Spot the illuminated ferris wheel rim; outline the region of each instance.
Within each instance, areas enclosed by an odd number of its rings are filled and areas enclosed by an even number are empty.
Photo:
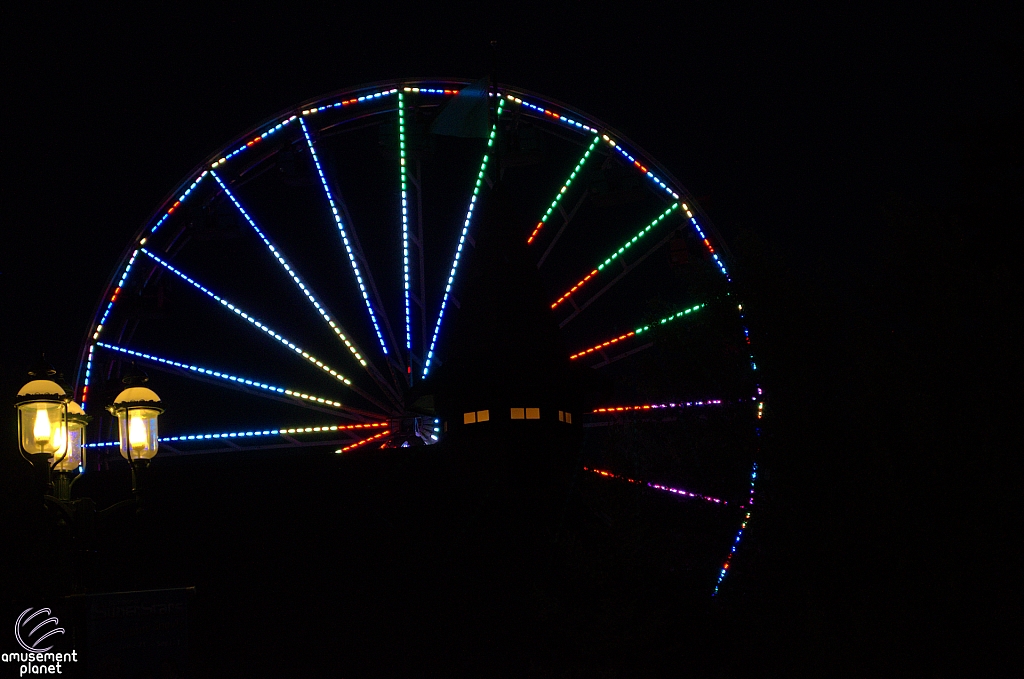
[[[83,339],[75,385],[76,396],[82,397],[82,367],[86,364],[90,346],[95,342],[98,322],[119,285],[125,266],[148,233],[154,231],[210,172],[249,148],[295,120],[315,114],[327,107],[353,105],[369,100],[391,96],[407,89],[433,94],[446,91],[451,96],[474,81],[462,78],[411,78],[379,81],[342,89],[283,110],[237,136],[196,166],[158,203],[123,251],[93,314],[94,321]],[[559,101],[516,86],[503,84],[498,87],[499,97],[525,106],[525,115],[533,118],[563,123],[567,130],[583,135],[597,134],[602,142],[615,149],[648,179],[678,200],[684,201],[698,221],[694,222],[711,243],[721,270],[728,275],[724,262],[732,259],[728,246],[719,235],[710,218],[692,195],[671,172],[625,135],[601,120]],[[387,111],[374,111],[367,115],[379,115]]]
[[[251,148],[288,127],[301,139],[304,134],[329,201],[334,204],[316,156],[316,150],[306,128],[306,121],[327,110],[357,108],[365,102],[381,102],[392,96],[395,106],[369,110],[364,114],[346,118],[344,122],[380,115],[401,109],[399,103],[404,95],[423,95],[450,98],[474,81],[468,79],[446,78],[412,78],[397,80],[389,80],[347,88],[309,100],[296,107],[291,107],[267,119],[223,146],[223,150],[209,156],[192,170],[165,198],[142,225],[122,255],[97,306],[83,346],[75,386],[75,394],[85,403],[87,394],[89,371],[94,351],[98,348],[165,363],[169,360],[105,343],[102,337],[103,324],[118,301],[118,296],[136,258],[151,259],[211,296],[217,297],[145,248],[147,241],[202,182],[217,183],[255,229],[259,230],[216,173]],[[731,283],[731,277],[725,261],[730,259],[726,245],[718,235],[706,214],[679,181],[649,154],[616,130],[598,119],[553,99],[511,85],[501,85],[496,89],[500,104],[509,108],[516,107],[521,115],[556,125],[565,131],[579,135],[578,146],[586,147],[587,140],[592,140],[589,149],[562,189],[563,193],[594,147],[600,144],[648,180],[667,202],[674,201],[669,209],[617,251],[621,253],[668,214],[678,209],[684,213],[713,259],[724,278]],[[387,422],[371,422],[365,419],[359,424],[283,428],[168,437],[167,441],[242,438],[328,431],[337,432],[365,429],[370,436],[354,442],[335,452],[341,452],[369,443],[375,443],[394,433],[385,429]],[[683,399],[676,402],[612,405],[593,410],[594,415],[619,416],[623,413],[646,414],[722,405],[724,401],[716,399],[689,401]],[[643,481],[650,488],[724,505],[729,503],[716,497],[650,482]],[[583,347],[569,358],[573,360],[650,329],[649,325],[589,348]],[[757,467],[755,463],[750,483],[749,498],[740,508],[747,511],[735,543],[739,541],[750,517],[749,506],[753,504],[753,485]],[[553,304],[552,309],[599,271],[595,269]],[[759,386],[750,401],[758,401],[756,416],[760,421],[763,407],[762,390]],[[642,482],[602,470],[583,468],[606,477],[623,479],[631,483]],[[706,306],[702,303],[659,321],[663,323]],[[735,549],[734,545],[718,578],[719,584],[724,577]],[[291,395],[322,403],[325,399],[287,392]],[[387,350],[379,328],[377,335],[386,356]],[[373,308],[367,298],[366,306],[373,321]],[[238,378],[217,373],[216,377],[234,380]],[[352,265],[358,279],[359,272],[353,259]],[[187,364],[175,363],[178,368],[190,368]],[[606,265],[618,255],[613,254],[601,267]],[[261,388],[273,390],[268,384],[258,384]],[[256,326],[267,333],[267,329],[256,322]],[[408,326],[408,306],[406,302],[406,322]],[[211,373],[199,367],[199,373]],[[402,175],[404,184],[404,150]],[[254,322],[243,313],[242,318]],[[743,332],[750,338],[743,323]],[[379,420],[389,417],[382,413]],[[350,346],[358,359],[360,355]],[[400,112],[399,126],[403,125]],[[751,355],[751,366],[756,369]],[[438,106],[445,100],[439,98]]]
[[[104,322],[117,301],[120,290],[135,260],[143,253],[191,282],[188,278],[144,248],[148,236],[156,231],[202,181],[211,175],[255,229],[259,230],[214,171],[262,141],[297,121],[302,128],[322,178],[314,146],[306,130],[305,119],[331,109],[355,107],[364,102],[375,102],[391,97],[400,102],[403,94],[454,95],[472,82],[466,79],[442,78],[435,79],[414,78],[377,82],[344,89],[310,100],[271,117],[225,146],[222,152],[211,155],[186,176],[144,223],[122,256],[121,263],[114,271],[94,315],[94,321],[82,347],[80,368],[76,376],[76,392],[85,402],[92,352],[104,343],[98,342]],[[517,106],[525,116],[555,124],[584,137],[594,136],[591,147],[577,166],[577,172],[597,143],[606,144],[651,182],[656,192],[660,190],[677,202],[638,235],[643,235],[678,206],[684,211],[722,273],[732,282],[724,263],[726,255],[724,244],[714,232],[710,221],[682,185],[663,167],[621,133],[599,120],[553,99],[514,86],[504,86],[497,89],[501,105]],[[553,309],[624,251],[620,249],[552,304]],[[639,327],[635,331],[590,348],[583,347],[569,358],[574,359],[645,330]],[[380,108],[346,119],[346,123],[400,109],[397,105],[390,108]],[[370,302],[363,293],[384,354],[388,353]],[[546,214],[527,242],[531,242],[547,216]],[[336,220],[344,238],[344,230],[335,210]],[[430,362],[428,354],[423,374],[425,378]],[[365,368],[367,363],[349,346]],[[83,376],[81,366],[85,366],[85,385],[80,385]],[[325,182],[328,201],[335,205]],[[353,259],[352,264],[358,280],[359,272]],[[568,188],[575,170],[561,192]],[[403,158],[402,163],[403,187],[405,171]],[[406,324],[409,315],[407,295]],[[407,225],[403,215],[403,232]],[[443,302],[438,327],[444,310]],[[472,203],[467,225],[472,215]],[[433,354],[432,340],[429,355]]]

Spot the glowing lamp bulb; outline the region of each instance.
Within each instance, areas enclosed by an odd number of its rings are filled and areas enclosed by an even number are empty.
[[[63,457],[65,452],[66,441],[62,426],[58,426],[54,428],[51,438],[51,444],[55,451],[55,455],[59,457]]]
[[[40,408],[36,412],[33,430],[34,439],[38,445],[43,445],[49,441],[51,434],[51,427],[48,415],[46,409]]]
[[[147,434],[145,424],[142,418],[138,414],[132,413],[129,419],[128,435],[129,439],[129,445],[134,451],[138,451],[145,447],[147,443]]]

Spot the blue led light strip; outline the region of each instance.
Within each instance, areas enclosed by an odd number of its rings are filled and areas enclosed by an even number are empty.
[[[399,133],[401,199],[404,288],[405,323],[406,335],[406,349],[411,352],[411,323],[410,290],[409,243],[406,157],[406,140],[404,106],[404,97],[403,93],[398,93],[398,111]]]
[[[496,125],[493,125],[487,142],[487,151],[483,157],[467,211],[462,232],[458,243],[433,333],[429,349],[425,358],[423,373],[423,377],[427,377],[447,304],[454,281],[456,272],[465,243],[478,196],[484,180],[489,160],[489,153],[494,144],[496,133]],[[500,116],[503,106],[503,100],[498,101],[498,115]]]
[[[142,252],[167,269],[209,296],[231,311],[312,363],[345,384],[352,385],[351,380],[331,368],[253,317],[247,314],[240,309],[160,258],[143,248]]]
[[[216,173],[211,172],[211,174],[242,215],[248,222],[291,278],[331,328],[362,366],[366,367],[367,363],[356,348],[342,332],[335,322],[330,318],[326,311],[315,298],[310,291],[303,283],[280,253],[265,235]]]
[[[751,516],[751,508],[754,503],[754,493],[758,467],[756,462],[754,462],[751,477],[749,498],[747,504],[741,507],[741,509],[747,509],[739,530],[735,538],[730,551],[719,574],[712,596],[718,595],[720,585],[726,576],[730,567],[732,557],[736,553],[737,547],[747,526]]]
[[[676,200],[680,199],[680,194],[644,165],[633,155],[606,134],[602,134],[601,137],[657,186]],[[548,118],[564,123],[568,126],[586,130],[597,134],[598,130],[567,117],[509,94],[505,94],[505,98],[527,107],[539,113]],[[731,282],[729,275],[720,257],[711,250],[714,260],[724,275]],[[710,247],[705,235],[694,217],[688,211],[688,216],[707,246]]]
[[[360,429],[375,429],[389,426],[386,422],[351,425],[325,425],[309,427],[302,427],[256,430],[220,433],[172,436],[159,438],[159,442],[167,442],[257,437],[265,436],[344,431]],[[119,446],[119,442],[96,442],[84,446],[92,448],[115,447]]]
[[[693,215],[688,206],[684,203],[681,207],[686,214],[692,224],[702,240],[703,243],[722,272],[730,283],[731,279],[722,261]]]
[[[209,171],[203,171],[191,184],[176,201],[155,224],[151,229],[150,233],[154,233],[186,199],[202,180]]]
[[[332,109],[346,107],[355,104],[378,99],[388,96],[397,92],[396,88],[391,89],[357,97],[332,104],[304,109],[301,114],[304,116]]]
[[[100,320],[95,329],[93,336],[94,340],[98,338],[111,311],[119,296],[125,282],[129,274],[136,259],[139,250],[134,250],[126,267],[120,278],[116,288],[109,301]]]
[[[175,367],[212,377],[214,377],[244,385],[305,400],[314,403],[340,408],[345,407],[342,403],[329,399],[308,394],[298,391],[270,385],[259,381],[240,377],[190,364],[159,357],[154,355],[100,342],[96,342],[97,346],[114,351]]]
[[[679,194],[670,187],[622,147],[613,140],[606,134],[602,134],[602,138],[611,146],[623,156],[629,160],[631,164],[643,173],[657,185],[674,199],[678,200],[680,198]]]
[[[222,157],[211,164],[211,169],[215,168],[223,164],[228,160],[258,143],[275,133],[289,124],[297,118],[296,114],[269,128],[263,133],[247,142],[238,148],[226,154]]]
[[[741,325],[743,330],[747,344],[750,345],[749,332],[745,325]],[[753,354],[749,354],[750,362],[752,370],[757,370],[756,362]],[[743,313],[743,308],[742,304],[738,304],[738,309],[740,313],[739,315],[741,320],[745,319],[745,315]],[[760,387],[758,387],[758,393],[761,393]]]
[[[128,276],[137,257],[139,250],[135,250],[130,257],[128,262],[108,303],[93,333],[92,338],[94,340],[98,339],[107,320],[118,298]],[[84,411],[88,398],[88,393],[89,383],[91,376],[91,368],[93,356],[93,347],[91,347],[87,358],[85,375],[81,399],[81,405]],[[146,239],[144,237],[141,242],[145,243]]]
[[[597,134],[597,130],[585,124],[555,112],[521,99],[510,94],[506,94],[505,98],[510,101],[520,104],[540,113],[546,117],[565,124],[570,127],[585,130],[592,133]]]
[[[332,212],[333,218],[339,230],[362,296],[369,314],[384,355],[388,354],[386,345],[372,306],[350,242],[341,219],[339,212],[327,183],[326,177],[320,163],[311,137],[304,121],[300,118],[300,123]]]
[[[84,382],[81,394],[81,406],[84,412],[86,406],[89,382],[91,375],[91,368],[94,354],[95,344],[91,344],[89,348],[86,364],[84,379]]]
[[[551,304],[551,308],[555,308],[595,275],[602,270],[660,223],[671,214],[671,212],[679,206],[677,203],[673,203],[669,208],[643,229],[642,229],[630,240],[614,252],[585,277],[553,303]]]
[[[531,244],[538,234],[559,203],[571,184],[598,143],[600,138],[595,136],[592,142],[587,150],[581,158],[572,172],[551,203],[546,212],[540,220],[527,240],[527,245]]]
[[[631,164],[643,173],[653,182],[676,200],[680,198],[679,194],[652,172],[631,154],[607,135],[603,133],[602,137],[607,143],[624,157],[629,160]],[[683,203],[682,207],[705,245],[723,274],[731,283],[731,278],[720,258],[712,246],[687,205]]]

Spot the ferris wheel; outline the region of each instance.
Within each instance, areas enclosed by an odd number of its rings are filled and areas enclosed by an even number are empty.
[[[129,363],[161,372],[161,395],[174,405],[161,423],[160,456],[328,446],[341,455],[360,448],[433,445],[466,431],[545,425],[579,433],[584,448],[582,471],[618,483],[640,484],[688,502],[712,505],[740,524],[721,545],[727,557],[717,577],[721,583],[750,515],[764,397],[741,302],[732,285],[732,258],[700,206],[665,168],[612,127],[567,105],[513,86],[492,87],[456,79],[409,79],[349,88],[290,109],[255,127],[201,162],[157,208],[126,248],[102,295],[81,352],[75,388],[84,409],[95,415]],[[533,340],[507,337],[524,308],[555,330],[560,360],[595,385],[578,399],[519,392],[472,398],[435,397],[437,379],[467,351],[490,357],[474,364],[484,384],[518,370],[539,351]],[[93,465],[117,444],[103,440],[107,422],[98,417],[99,440],[89,445]],[[469,312],[470,297],[478,309],[500,308],[507,318],[484,328],[486,314]],[[623,451],[642,449],[649,460],[642,468],[624,465]],[[513,276],[500,268],[509,255],[528,265]],[[528,289],[544,295],[543,305],[532,305]]]

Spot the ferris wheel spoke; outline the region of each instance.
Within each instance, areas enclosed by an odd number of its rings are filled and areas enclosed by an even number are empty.
[[[669,323],[679,319],[684,318],[706,306],[707,304],[703,303],[681,310],[652,323],[639,326],[633,330],[593,346],[570,355],[570,360],[575,360],[596,353],[603,355],[606,348],[616,345],[648,332],[655,327]],[[653,344],[649,343],[645,348]]]
[[[608,145],[626,159],[655,185],[676,200],[680,200],[680,194],[642,163],[621,145],[605,133],[600,136],[606,141]],[[722,259],[711,244],[707,236],[694,215],[690,206],[683,202],[681,207],[705,246],[713,261],[728,281],[733,281],[726,268]]]
[[[408,180],[407,171],[405,116],[404,110],[405,102],[404,94],[399,91],[397,108],[398,116],[400,180],[403,262],[403,280],[405,323],[405,345],[407,353],[407,374],[411,374],[412,356],[412,327],[410,293],[410,249],[408,192],[407,187]]]
[[[241,431],[183,434],[159,437],[161,453],[169,452],[173,455],[185,455],[301,447],[322,447],[338,445],[348,445],[359,440],[367,430],[387,428],[387,422],[373,422],[348,425],[325,425],[250,429]],[[343,435],[348,438],[319,439],[305,442],[299,438],[310,434],[318,435],[329,434]],[[91,448],[118,447],[117,441],[86,444]],[[208,444],[214,447],[196,448],[196,445]]]
[[[360,291],[382,350],[385,357],[389,354],[380,323],[371,303],[369,293],[357,260],[357,251],[360,259],[365,262],[353,233],[351,238],[344,225],[339,208],[331,192],[327,179],[317,155],[314,143],[304,119],[300,118],[299,121],[319,178],[331,209],[332,215],[340,234]],[[376,297],[376,287],[372,287]],[[377,302],[384,314],[378,298]]]
[[[716,596],[722,583],[728,572],[732,558],[735,553],[750,520],[755,499],[755,488],[757,477],[758,465],[756,461],[752,463],[749,490],[749,495],[745,503],[740,507],[747,510],[744,516],[739,529],[733,540],[728,553],[720,571],[717,580],[712,596]]]
[[[532,244],[556,209],[560,207],[561,200],[582,168],[585,163],[592,153],[600,140],[599,136],[595,136],[589,147],[582,156],[569,176],[565,181],[546,211],[539,221],[526,241],[528,245]],[[538,267],[546,257],[554,243],[554,240],[539,262]],[[563,229],[571,217],[566,217]],[[577,208],[572,209],[574,214],[580,203],[578,201]],[[560,229],[558,236],[562,233]]]
[[[678,401],[632,405],[617,405],[603,406],[593,409],[589,414],[596,418],[583,424],[584,428],[603,427],[622,423],[621,417],[628,417],[631,422],[639,417],[656,422],[665,422],[676,421],[679,415],[686,410],[695,408],[718,407],[736,404],[749,404],[751,400],[744,398],[729,399],[682,400]]]
[[[302,390],[283,387],[244,377],[196,365],[186,361],[179,361],[124,347],[97,341],[96,346],[115,353],[146,361],[156,369],[213,385],[219,388],[228,388],[258,397],[296,405],[305,408],[338,416],[350,413],[363,417],[373,417],[379,419],[385,415],[352,407],[331,398],[310,394]]]
[[[450,272],[445,285],[445,289],[428,350],[424,362],[422,376],[426,377],[429,373],[441,327],[449,298],[454,285],[456,273],[471,224],[480,189],[485,182],[491,151],[494,145],[496,133],[496,125],[492,125],[487,144],[487,150],[483,157],[474,186],[458,243],[454,255]],[[503,100],[498,101],[498,116],[500,116],[503,106]]]
[[[331,318],[331,314],[325,305],[318,300],[311,289],[300,279],[293,267],[289,264],[280,251],[267,237],[223,181],[214,171],[210,173],[229,199],[263,242],[271,254],[289,276],[295,284],[356,360],[365,368],[369,368],[368,361],[349,338],[341,325]]]
[[[375,441],[378,441],[382,439],[387,440],[391,433],[390,429],[361,440],[357,441],[335,451],[335,453],[340,454]]]
[[[388,409],[376,399],[353,384],[351,380],[314,356],[227,300],[152,253],[143,247],[141,251],[163,267],[219,303],[222,306],[290,349],[296,354],[342,383],[376,406],[384,410]]]
[[[540,268],[549,256],[574,217],[586,200],[590,195],[590,188],[584,190],[569,212],[565,212],[564,208],[559,205],[559,210],[563,218],[563,222],[540,258],[537,263],[537,267]]]
[[[378,308],[384,308],[370,268],[369,262],[364,256],[353,226],[351,236],[357,259],[362,265],[370,296]],[[400,381],[395,375],[395,370],[402,372],[400,357],[393,352],[386,357],[390,380],[388,380],[378,373],[383,384],[387,384],[389,392],[397,403],[401,403],[400,391],[401,391]],[[392,346],[400,346],[396,339],[387,315],[382,313],[380,320],[388,340]],[[350,225],[354,224],[346,203],[342,198],[338,197],[337,202],[344,221]]]
[[[411,386],[414,366],[417,371],[422,370],[424,363],[423,353],[427,346],[427,319],[425,273],[425,263],[422,198],[423,200],[421,168],[419,159],[410,169],[407,147],[408,136],[405,119],[405,93],[398,93],[398,136],[402,230],[402,269],[405,313],[406,361],[405,370],[407,383]],[[419,317],[418,354],[413,350],[413,307],[417,308]],[[418,88],[404,87],[404,92],[444,93],[446,91],[422,90]],[[415,191],[415,201],[410,196],[409,186]],[[414,224],[410,224],[410,209],[415,219]]]
[[[551,304],[552,309],[556,308],[571,297],[576,291],[601,272],[613,262],[621,257],[627,250],[668,217],[679,204],[674,204],[665,211],[612,254],[601,263],[595,266],[592,271],[583,278],[574,286],[559,297],[556,301]],[[655,246],[652,250],[659,247]]]
[[[626,482],[631,484],[642,485],[652,489],[673,494],[680,497],[698,499],[711,503],[725,506],[729,504],[728,501],[712,496],[694,492],[657,483],[635,479],[607,471],[584,466],[584,471],[588,471],[596,474],[602,477]]]
[[[562,329],[587,308],[596,301],[647,259],[652,254],[671,240],[676,233],[676,229],[671,229],[661,240],[657,242],[630,264],[626,264],[624,260],[618,259],[623,269],[602,288],[595,294],[584,302],[578,304],[570,298],[576,291],[592,278],[607,270],[610,263],[619,257],[621,253],[635,241],[636,237],[607,259],[552,305],[555,309],[559,304],[567,300],[571,300],[574,310],[558,324]],[[645,234],[644,230],[640,235]]]

